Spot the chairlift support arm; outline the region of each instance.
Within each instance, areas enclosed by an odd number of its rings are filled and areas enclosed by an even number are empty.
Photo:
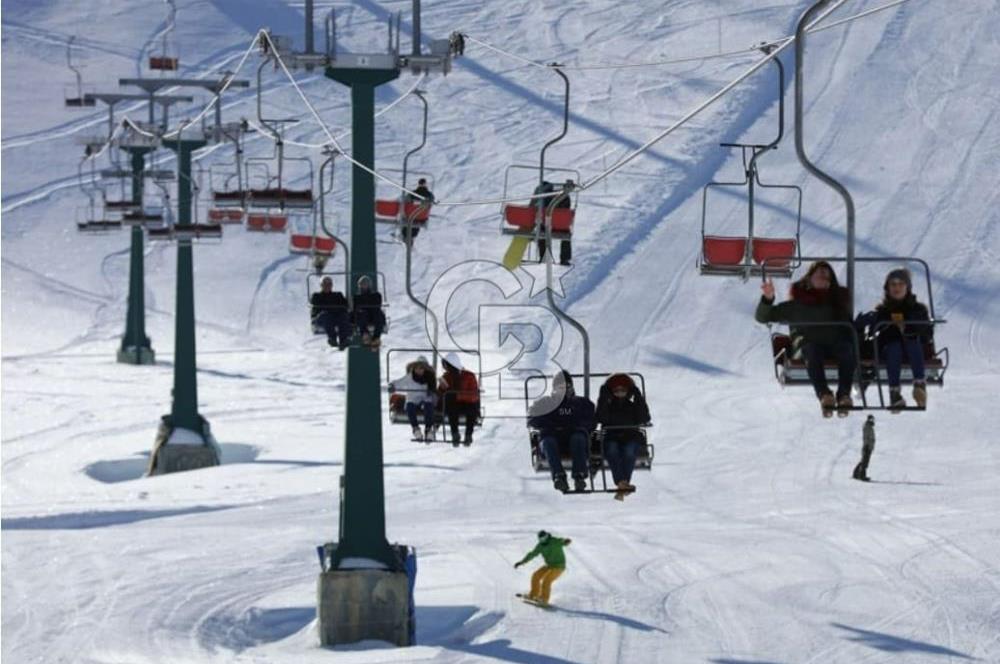
[[[815,165],[806,153],[804,143],[804,80],[803,65],[807,27],[812,23],[814,17],[828,5],[831,0],[819,0],[802,14],[796,27],[795,56],[795,144],[797,157],[805,169],[837,192],[843,199],[846,210],[846,239],[847,285],[849,301],[849,311],[852,317],[854,313],[855,291],[855,207],[851,195],[844,185]]]

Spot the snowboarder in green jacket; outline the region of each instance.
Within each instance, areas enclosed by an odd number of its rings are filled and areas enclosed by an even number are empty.
[[[536,556],[541,555],[545,564],[533,573],[531,581],[531,591],[526,595],[518,595],[525,599],[543,605],[548,605],[552,583],[562,575],[565,570],[566,562],[564,547],[571,543],[570,538],[559,538],[543,530],[538,532],[538,545],[513,567],[518,568]]]

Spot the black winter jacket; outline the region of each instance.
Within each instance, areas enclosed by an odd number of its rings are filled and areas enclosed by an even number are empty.
[[[312,294],[310,301],[312,308],[311,316],[315,319],[322,311],[342,311],[346,312],[348,305],[346,298],[342,293],[335,291],[327,293],[321,291]]]
[[[554,395],[548,395],[534,402],[529,409],[529,426],[539,430],[542,436],[551,435],[569,434],[578,431],[588,434],[594,429],[594,422],[595,410],[593,403],[585,397],[574,395],[565,395],[561,401]]]
[[[605,427],[622,427],[643,425],[650,422],[650,413],[647,405],[642,395],[636,390],[623,399],[615,398],[606,387],[602,387],[598,402],[596,417],[598,423]],[[612,428],[605,435],[605,439],[622,440],[631,440],[640,436],[639,429],[624,429]]]

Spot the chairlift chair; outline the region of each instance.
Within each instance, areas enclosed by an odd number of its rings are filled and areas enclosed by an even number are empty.
[[[386,353],[386,384],[390,384],[402,371],[399,365],[405,366],[420,356],[431,357],[436,355],[440,357],[451,351],[476,355],[478,367],[475,372],[481,395],[483,394],[482,385],[482,359],[478,351],[467,351],[455,348],[451,349],[417,348],[393,348]],[[406,399],[405,394],[389,391],[389,422],[394,425],[410,425],[405,409]],[[446,435],[445,428],[449,422],[443,411],[443,401],[437,400],[435,404],[433,424],[435,432],[441,432],[431,441],[421,441],[426,443],[437,442],[450,442]],[[480,412],[474,424],[474,428],[480,428],[486,416],[485,408],[480,405]],[[467,419],[463,413],[458,419],[458,426],[463,429],[467,423]],[[439,366],[432,366],[436,379],[440,379],[441,375]],[[418,421],[422,427],[425,421],[421,412],[418,416]],[[405,356],[404,360],[399,356]]]
[[[283,233],[287,230],[289,219],[288,214],[282,212],[256,211],[246,213],[246,230],[254,232],[279,233]]]
[[[878,342],[863,343],[853,324],[847,321],[830,323],[795,323],[790,327],[827,326],[834,325],[843,327],[851,339],[858,368],[854,383],[861,397],[861,405],[855,406],[853,410],[889,410],[883,389],[888,379],[887,368],[884,361],[878,355]],[[790,332],[772,332],[770,336],[775,378],[780,386],[811,386],[805,360],[797,354]],[[947,321],[936,317],[934,305],[930,269],[925,260],[914,257],[855,257],[855,261],[861,263],[883,263],[891,265],[910,264],[920,265],[924,273],[927,290],[926,304],[928,308],[930,320],[927,324],[935,328]],[[944,379],[949,363],[949,351],[947,347],[937,348],[934,337],[924,345],[925,380],[927,384],[943,387]],[[833,360],[827,360],[824,369],[828,380],[835,382],[837,378],[837,363]],[[901,384],[913,383],[913,373],[909,363],[904,361],[901,374]],[[801,257],[801,261],[847,262],[845,257]],[[873,385],[877,388],[878,404],[869,404],[866,394],[867,388]],[[764,271],[762,276],[765,280],[771,274],[770,259],[763,263]],[[792,257],[774,257],[779,265]],[[891,410],[923,410],[917,406]],[[911,321],[906,325],[918,325]],[[787,323],[776,324],[788,327]]]
[[[355,285],[352,274],[343,270],[338,271],[310,270],[306,278],[306,305],[312,308],[312,295],[321,290],[321,283],[324,278],[330,277],[335,283],[340,282],[347,289],[343,292],[353,312],[353,302]],[[381,272],[376,272],[376,289],[382,296],[382,309],[384,318],[383,335],[389,332],[390,326],[390,319],[387,312],[389,305],[387,294],[385,274]],[[314,334],[323,334],[323,332],[313,329]]]
[[[409,195],[401,191],[399,196],[395,198],[385,196],[375,198],[375,221],[379,223],[393,224],[401,228],[410,223],[416,228],[426,228],[430,216],[432,207],[431,202],[413,201],[409,200]],[[416,182],[422,179],[426,180],[428,188],[433,190],[434,186],[433,176],[427,173],[408,171],[406,188],[413,188],[412,182]],[[381,169],[383,174],[403,174],[402,169]]]
[[[76,226],[78,231],[89,234],[99,234],[117,231],[122,227],[122,222],[120,219],[110,218],[106,216],[99,216],[95,214],[95,208],[92,204],[84,207],[77,208],[76,213]]]
[[[505,168],[502,199],[507,200],[516,195],[512,190],[530,183],[532,190],[523,196],[530,201],[526,204],[514,203],[501,203],[501,219],[500,232],[505,235],[542,241],[546,239],[546,222],[551,223],[551,236],[553,241],[572,239],[577,201],[577,195],[575,191],[569,194],[570,206],[554,208],[550,206],[553,197],[532,199],[534,188],[537,187],[539,165],[513,164]],[[580,182],[580,173],[576,169],[546,166],[544,180],[551,183],[557,192],[564,180],[571,179],[575,182]],[[530,180],[518,178],[518,182],[512,182],[512,175],[520,171],[525,171],[535,174]],[[526,249],[530,255],[533,250],[530,244]],[[541,260],[540,255],[534,260]]]
[[[255,181],[257,186],[248,185],[247,200],[248,205],[253,208],[312,209],[314,203],[313,196],[314,175],[312,161],[307,157],[288,157],[284,155],[283,144],[279,142],[275,147],[274,154],[270,157],[251,157],[246,159],[245,166],[248,183]],[[304,189],[292,189],[285,184],[289,179],[285,171],[288,163],[305,164],[309,186]],[[268,162],[277,160],[277,172],[272,175]]]
[[[64,95],[65,107],[70,108],[89,108],[96,106],[96,98],[92,96],[94,89],[90,86],[84,86],[82,79],[82,74],[78,65],[74,65],[72,57],[72,45],[76,38],[75,34],[67,40],[66,60],[68,68],[72,71],[75,77],[75,83],[64,86]]]
[[[609,469],[603,450],[606,431],[600,426],[591,435],[589,443],[589,489],[580,492],[570,491],[572,493],[617,492],[617,487],[609,486],[606,473]],[[628,429],[637,429],[640,433],[640,444],[636,459],[635,469],[651,470],[655,454],[654,444],[648,441],[647,429],[652,426],[649,422],[643,425],[629,426]],[[541,447],[541,433],[528,424],[530,449],[530,457],[533,469],[537,472],[550,472],[550,466]],[[531,382],[540,382],[544,386],[549,377],[535,374],[524,381],[524,391],[526,422],[528,421],[532,399],[530,388]],[[643,374],[636,372],[621,372],[629,376],[636,384],[644,399],[646,395],[645,380]],[[568,467],[573,461],[568,445],[560,445],[560,457],[563,465]],[[610,373],[590,373],[590,380],[598,379],[598,386],[614,374]],[[601,477],[601,488],[596,488],[594,478],[599,472]],[[583,380],[584,374],[571,374],[574,380]]]
[[[778,71],[778,132],[774,140],[767,144],[739,143],[720,143],[720,147],[740,150],[743,169],[743,179],[739,181],[714,181],[707,184],[702,192],[701,230],[702,240],[701,251],[697,264],[700,274],[718,276],[738,276],[746,279],[753,275],[761,275],[764,262],[768,262],[768,273],[772,276],[789,277],[799,264],[802,197],[801,188],[795,185],[768,184],[761,181],[758,166],[759,157],[778,147],[784,133],[784,66],[777,57],[772,60]],[[747,233],[743,235],[721,235],[707,232],[708,192],[717,188],[745,188],[747,193]],[[794,236],[761,236],[756,227],[756,191],[757,189],[790,192],[795,196]],[[770,52],[772,46],[761,47],[765,53]]]
[[[316,213],[307,220],[309,224],[297,223],[292,222],[292,231],[289,236],[289,251],[293,254],[320,255],[329,258],[335,250],[336,242],[334,238],[318,233]],[[305,230],[306,225],[309,229]]]
[[[150,55],[148,63],[150,70],[157,71],[177,71],[179,62],[178,59],[173,53],[173,49],[170,48],[168,39],[175,26],[176,9],[174,0],[166,0],[169,7],[168,11],[167,24],[162,33],[161,49],[159,53]]]
[[[220,172],[218,168],[213,166],[209,168],[209,177],[212,200],[212,206],[207,213],[209,221],[225,224],[233,224],[242,223],[244,219],[247,194],[242,187],[239,172]]]

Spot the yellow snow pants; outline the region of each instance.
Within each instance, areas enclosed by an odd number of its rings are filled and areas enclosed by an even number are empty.
[[[532,574],[530,596],[545,603],[549,602],[552,583],[558,579],[563,573],[565,569],[546,566],[542,566]]]

